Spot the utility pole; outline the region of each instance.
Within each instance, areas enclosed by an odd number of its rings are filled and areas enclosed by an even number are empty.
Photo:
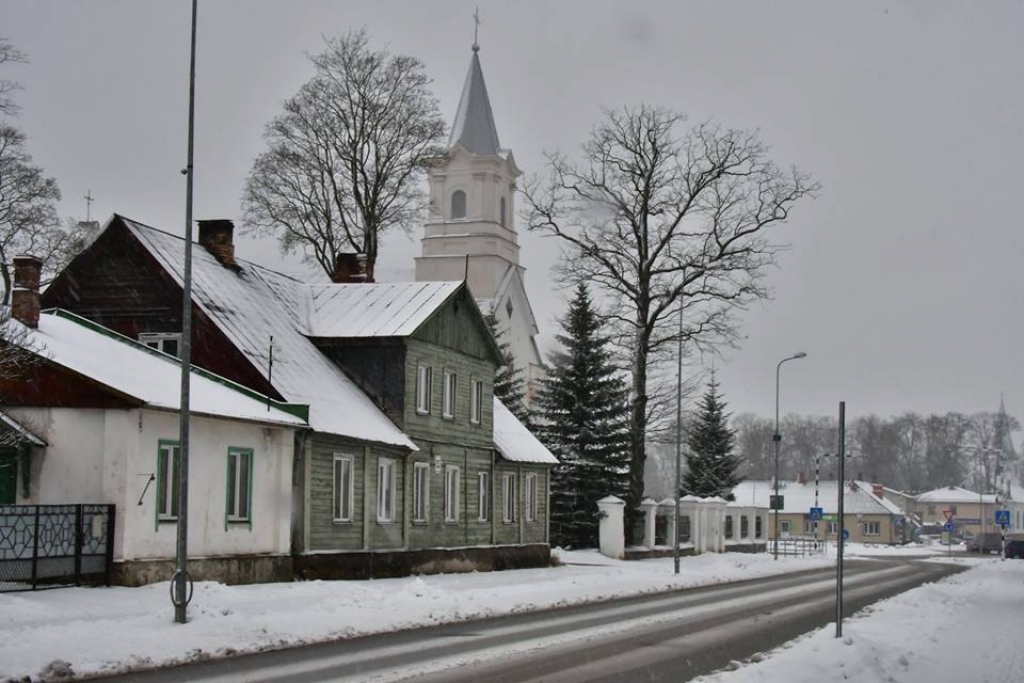
[[[837,540],[837,568],[836,591],[836,638],[840,638],[842,634],[843,606],[843,577],[844,527],[845,467],[845,401],[840,401],[839,406],[839,427],[837,456],[838,462],[838,499],[837,503],[838,515]]]
[[[681,465],[682,423],[682,378],[683,356],[683,299],[680,295],[678,353],[677,364],[677,423],[676,446],[675,483],[674,495],[675,505],[674,541],[673,541],[674,573],[678,575],[680,571],[680,550],[679,546],[680,524],[681,519],[680,512]]]

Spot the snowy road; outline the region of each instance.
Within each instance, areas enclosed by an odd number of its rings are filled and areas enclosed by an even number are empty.
[[[834,619],[834,569],[828,568],[732,584],[395,633],[239,657],[108,679],[120,681],[287,682],[326,681],[380,683],[409,680],[425,683],[485,681],[497,683],[612,681],[684,681],[775,646]],[[901,559],[848,562],[845,589],[847,615],[864,605],[960,570],[952,566]]]

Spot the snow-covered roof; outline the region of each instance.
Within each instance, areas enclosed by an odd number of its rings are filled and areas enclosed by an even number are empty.
[[[308,286],[313,300],[306,333],[313,337],[404,337],[412,334],[460,288],[462,282],[399,282],[366,284],[324,284]]]
[[[493,436],[495,447],[503,458],[507,461],[556,465],[557,459],[502,403],[498,398],[494,398]]]
[[[902,511],[890,501],[875,496],[872,492],[872,483],[855,480],[851,485],[845,486],[844,501],[844,514],[881,514],[902,515]],[[807,513],[815,502],[815,482],[802,483],[789,481],[779,481],[779,493],[783,498],[784,507],[781,512],[786,514]],[[770,507],[770,495],[774,494],[774,485],[771,481],[761,480],[745,480],[732,489],[736,503],[752,505],[758,507]],[[838,505],[837,480],[827,480],[818,482],[818,507],[822,507],[826,514],[836,514]]]
[[[176,411],[180,409],[181,367],[177,358],[152,349],[72,314],[62,311],[46,311],[40,316],[37,330],[27,329],[25,346],[52,363],[77,373],[152,408]],[[306,426],[305,420],[280,408],[257,394],[228,380],[194,368],[190,380],[189,405],[194,414],[297,427]]]
[[[470,66],[464,85],[449,140],[449,149],[460,143],[471,154],[482,156],[494,156],[499,154],[500,147],[492,110],[489,100],[478,55],[478,50],[474,48]]]
[[[982,494],[957,486],[950,486],[936,489],[920,494],[916,499],[918,503],[977,503],[980,501],[984,504],[994,503],[996,497],[991,494]]]
[[[418,450],[414,443],[333,363],[320,352],[301,332],[306,326],[312,307],[309,286],[295,279],[240,259],[236,260],[237,269],[224,267],[206,250],[197,246],[193,250],[192,275],[193,301],[264,376],[269,375],[269,347],[273,338],[273,385],[287,400],[310,405],[309,425],[318,431]],[[183,283],[184,239],[120,216],[126,226],[179,284]]]

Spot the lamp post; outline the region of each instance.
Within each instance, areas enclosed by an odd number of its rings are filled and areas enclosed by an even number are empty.
[[[779,404],[780,374],[781,366],[788,361],[804,358],[808,355],[801,351],[781,360],[777,365],[776,374],[775,411],[775,428],[773,436],[775,453],[774,458],[774,495],[773,499],[774,521],[774,532],[773,559],[778,560],[779,524],[779,457],[781,436],[779,432]]]

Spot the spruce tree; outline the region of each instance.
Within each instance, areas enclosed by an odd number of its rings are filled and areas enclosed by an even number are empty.
[[[552,473],[550,526],[553,544],[569,547],[597,547],[599,519],[596,501],[608,495],[627,496],[629,488],[629,415],[628,388],[612,360],[607,337],[601,335],[601,324],[592,306],[587,288],[580,284],[561,323],[562,333],[555,336],[561,347],[552,357],[547,377],[540,387],[536,402],[538,436],[560,461]]]
[[[524,425],[531,427],[531,421],[529,411],[526,406],[526,388],[521,369],[515,367],[514,357],[511,351],[510,344],[505,338],[505,330],[501,330],[493,310],[484,315],[489,330],[497,343],[502,362],[496,370],[493,387],[493,393]]]
[[[732,489],[743,479],[736,474],[742,459],[734,453],[734,434],[727,424],[729,416],[725,411],[726,405],[718,390],[719,386],[713,375],[701,400],[699,411],[688,430],[688,471],[684,474],[680,495],[694,495],[704,497],[719,496],[727,500],[733,500]]]

